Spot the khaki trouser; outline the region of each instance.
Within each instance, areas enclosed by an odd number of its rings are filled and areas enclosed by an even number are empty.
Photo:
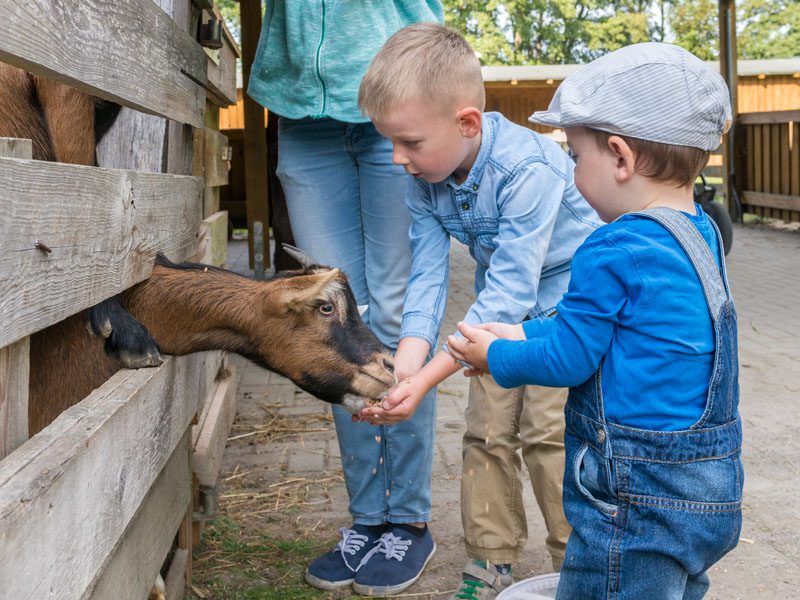
[[[535,497],[542,512],[548,532],[546,544],[556,570],[560,568],[571,529],[563,513],[562,488],[564,469],[564,408],[568,390],[533,386],[510,389],[501,388],[489,375],[471,378],[468,406],[465,415],[467,430],[462,440],[463,466],[461,490],[461,507],[467,555],[471,558],[500,564],[516,562],[527,540],[527,525],[522,496],[519,449],[528,468]]]

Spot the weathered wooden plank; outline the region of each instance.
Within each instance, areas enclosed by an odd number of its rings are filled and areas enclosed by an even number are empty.
[[[226,185],[228,182],[228,175],[230,167],[228,139],[225,135],[218,131],[206,128],[204,132],[205,139],[204,148],[205,178],[205,186],[210,187]]]
[[[185,575],[189,554],[188,550],[179,548],[175,551],[169,570],[165,579],[166,589],[166,600],[183,600],[185,588]]]
[[[227,251],[228,217],[226,211],[220,211],[201,221],[198,250],[193,261],[212,265],[220,267],[227,261]]]
[[[792,143],[790,155],[790,194],[796,196],[800,196],[800,122],[795,122],[790,124],[792,131]]]
[[[254,256],[260,254],[264,259],[264,266],[269,267],[270,256],[268,235],[263,235],[263,242],[260,248],[253,248],[255,222],[261,222],[266,233],[269,229],[269,191],[267,175],[267,149],[264,122],[264,108],[245,93],[243,97],[245,122],[244,135],[244,143],[246,206],[248,230],[249,266],[254,269]],[[261,29],[261,4],[256,1],[240,2],[243,75],[243,81],[249,81],[250,72],[255,55]]]
[[[784,195],[790,195],[790,155],[789,132],[791,123],[778,124],[780,141],[779,144],[779,154],[775,161],[779,163],[780,173],[780,188],[777,192]]]
[[[10,138],[0,137],[0,157],[25,158],[30,159],[32,156],[32,142],[30,139]]]
[[[4,18],[4,35],[0,37],[0,60],[139,110],[197,126],[201,125],[205,99],[206,56],[193,38],[185,32],[160,8],[151,0],[128,0],[124,2],[109,0],[36,0],[32,1],[0,0],[0,12]]]
[[[82,402],[69,409],[0,464],[0,588],[8,598],[35,598],[39,600],[59,600],[82,597],[111,556],[118,541],[138,510],[145,496],[184,435],[196,411],[199,383],[198,356],[178,358],[168,357],[158,369],[122,370]]]
[[[744,203],[749,205],[767,207],[774,209],[781,210],[800,211],[800,196],[794,196],[766,193],[762,193],[755,191],[749,191],[745,190],[743,193],[744,197]]]
[[[800,110],[788,110],[784,111],[756,112],[742,113],[738,115],[739,123],[748,125],[753,124],[767,124],[784,123],[792,121],[800,121]]]
[[[0,159],[0,271],[0,346],[6,345],[122,291],[149,276],[156,252],[161,251],[174,260],[181,260],[195,253],[202,198],[202,181],[191,177],[144,173],[26,160]]]
[[[217,130],[206,127],[202,129],[195,129],[193,137],[193,157],[192,174],[204,178],[206,187],[214,187],[228,184],[228,174],[230,169],[229,146],[228,137]]]
[[[229,365],[229,377],[219,382],[208,410],[204,419],[196,425],[197,434],[192,457],[192,467],[200,485],[215,486],[228,436],[236,411],[236,370],[234,365]]]
[[[754,125],[750,127],[754,130],[754,143],[752,147],[754,166],[753,178],[751,182],[752,188],[750,189],[761,191],[763,190],[763,132],[762,130],[764,126],[760,125]]]
[[[25,442],[28,438],[28,395],[30,364],[29,360],[30,352],[30,338],[27,336],[7,347],[0,348],[0,460],[8,455]]]
[[[131,109],[123,108],[112,126],[97,146],[97,155],[98,163],[101,167],[161,173],[165,171],[165,152],[167,120],[156,116],[147,114]]]
[[[11,453],[28,439],[28,395],[30,364],[30,339],[25,337],[7,347],[0,347],[0,459]],[[32,155],[32,143],[30,139],[0,138],[0,157],[9,157],[30,159]]]
[[[781,155],[780,146],[781,124],[770,124],[771,138],[771,142],[769,154],[770,176],[771,186],[764,191],[771,193],[781,193],[780,187],[781,167],[780,161]]]
[[[167,556],[191,498],[191,474],[189,460],[189,434],[188,430],[177,446],[142,503],[140,508],[125,532],[108,565],[99,576],[96,583],[89,586],[85,597],[95,600],[118,600],[123,598],[142,599],[146,598],[159,572],[163,559]]]
[[[227,106],[235,104],[237,100],[236,75],[236,62],[241,53],[236,42],[217,9],[216,15],[222,23],[223,39],[223,47],[219,49],[219,59],[218,63],[208,60],[207,80],[208,100],[219,106]]]

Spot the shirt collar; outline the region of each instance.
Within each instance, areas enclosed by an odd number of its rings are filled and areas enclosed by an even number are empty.
[[[484,112],[482,116],[481,139],[481,143],[479,151],[466,179],[460,184],[456,184],[451,174],[445,181],[447,186],[454,190],[460,191],[477,192],[487,162],[491,153],[493,147],[495,135],[495,123],[491,120],[487,118]]]

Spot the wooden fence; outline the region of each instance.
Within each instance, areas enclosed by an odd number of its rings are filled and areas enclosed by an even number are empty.
[[[157,250],[174,260],[220,257],[219,238],[225,241],[225,214],[217,213],[209,189],[223,184],[227,177],[226,150],[207,126],[206,93],[220,104],[236,90],[220,73],[232,64],[227,56],[208,72],[207,55],[193,37],[201,11],[188,0],[58,0],[27,2],[0,0],[0,11],[6,25],[0,41],[0,60],[121,104],[126,107],[98,150],[99,163],[120,168],[90,167],[30,160],[30,141],[0,140],[0,539],[0,598],[42,599],[145,599],[168,553],[173,557],[168,580],[168,598],[182,598],[184,577],[190,575],[195,471],[206,485],[213,485],[232,409],[232,385],[235,375],[220,351],[167,359],[159,369],[122,370],[32,438],[27,440],[28,336],[148,278]],[[46,254],[35,249],[40,241],[53,251]]]
[[[736,189],[742,202],[744,211],[767,217],[777,218],[790,221],[800,221],[800,110],[743,114],[738,117],[735,149],[737,178]]]

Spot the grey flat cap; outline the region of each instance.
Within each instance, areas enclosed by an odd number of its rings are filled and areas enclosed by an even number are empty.
[[[659,43],[642,43],[624,47],[593,61],[565,79],[557,89],[547,111],[537,111],[529,118],[531,122],[560,128],[583,126],[616,134],[667,144],[695,147],[708,151],[715,150],[731,123],[731,109],[728,89],[722,77],[691,53],[675,45]]]

